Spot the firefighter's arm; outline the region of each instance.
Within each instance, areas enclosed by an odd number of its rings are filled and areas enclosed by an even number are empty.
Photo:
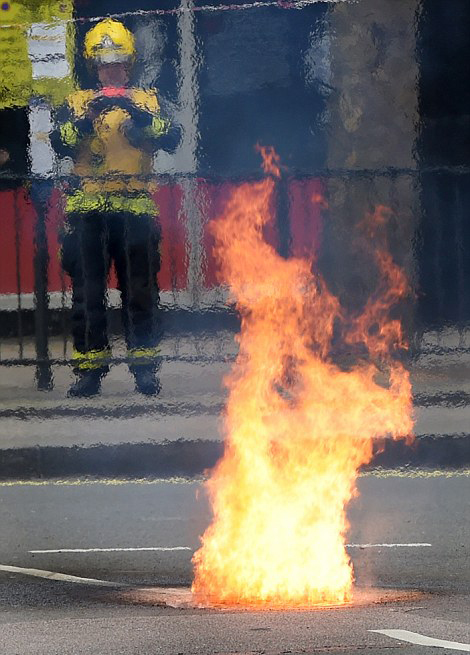
[[[134,108],[139,110],[134,114],[132,111],[132,121],[129,121],[126,127],[126,133],[127,137],[134,146],[147,152],[152,153],[161,149],[171,152],[175,150],[180,140],[180,129],[169,120],[162,115],[157,94],[154,90],[134,90],[131,97],[133,102]]]
[[[148,130],[150,138],[155,141],[156,147],[155,149],[161,149],[171,153],[175,151],[181,139],[181,134],[180,127],[169,120],[158,115],[153,117],[152,123]]]
[[[51,142],[52,146],[59,156],[73,156],[84,137],[94,132],[93,122],[89,115],[81,118],[76,118],[68,105],[65,105],[58,109],[55,115],[55,128],[51,134]]]
[[[163,118],[160,114],[147,114],[144,118],[141,114],[138,119],[134,119],[128,122],[125,129],[126,136],[132,145],[147,152],[155,152],[162,149],[172,153],[176,148],[180,139],[180,135],[179,128],[171,123],[168,119]]]

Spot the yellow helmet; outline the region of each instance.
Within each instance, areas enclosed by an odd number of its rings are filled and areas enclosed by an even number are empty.
[[[106,18],[91,29],[86,35],[84,53],[87,58],[95,60],[101,64],[121,62],[127,62],[133,59],[135,52],[135,42],[133,34],[120,22],[110,18]]]

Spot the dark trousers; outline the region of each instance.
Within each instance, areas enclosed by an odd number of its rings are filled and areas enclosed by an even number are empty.
[[[62,240],[62,258],[63,268],[71,278],[73,290],[72,328],[74,346],[77,353],[92,357],[95,353],[107,350],[109,346],[107,331],[106,310],[107,281],[112,261],[115,267],[122,303],[122,314],[127,346],[130,351],[152,349],[157,345],[160,335],[158,316],[159,293],[157,276],[160,266],[159,248],[160,235],[154,217],[120,213],[88,213],[90,214],[68,216]],[[92,368],[87,366],[86,359],[82,368]]]

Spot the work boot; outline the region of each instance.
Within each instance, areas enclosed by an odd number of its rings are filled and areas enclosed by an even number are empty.
[[[101,384],[101,380],[104,375],[102,371],[94,370],[89,371],[84,371],[77,374],[77,380],[70,388],[68,392],[68,397],[81,397],[85,398],[94,396],[100,394]]]
[[[152,368],[142,366],[138,366],[132,369],[135,380],[135,386],[137,391],[148,396],[155,396],[159,394],[161,390],[161,385],[159,380],[156,376],[155,370]]]

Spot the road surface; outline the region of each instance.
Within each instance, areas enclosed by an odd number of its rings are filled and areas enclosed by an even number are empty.
[[[0,653],[7,655],[126,654],[202,655],[307,653],[426,653],[435,647],[413,643],[437,638],[440,653],[456,653],[454,641],[470,653],[470,476],[462,471],[458,474],[415,477],[367,475],[360,480],[361,496],[350,509],[351,530],[348,537],[359,588],[404,589],[404,601],[359,607],[301,612],[248,612],[161,608],[155,606],[154,585],[189,585],[191,578],[191,557],[210,515],[198,481],[146,481],[127,483],[116,481],[28,484],[16,483],[0,486],[0,623]],[[31,569],[63,574],[64,578],[55,581],[37,577]],[[94,585],[68,576],[98,580]],[[382,634],[374,631],[407,631]]]

